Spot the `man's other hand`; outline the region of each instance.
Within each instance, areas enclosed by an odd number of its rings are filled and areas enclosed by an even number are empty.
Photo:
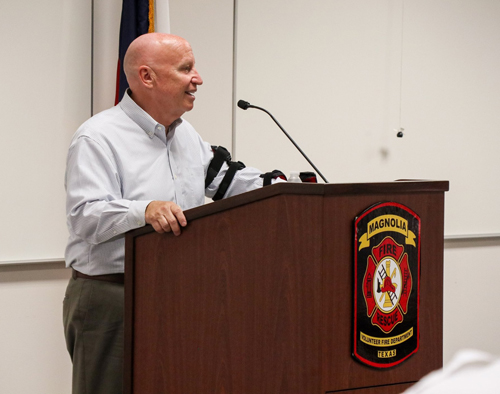
[[[171,231],[177,236],[181,234],[181,227],[186,227],[187,222],[182,210],[178,205],[173,202],[167,201],[153,201],[146,207],[145,218],[146,224],[151,224],[158,233],[170,232]]]

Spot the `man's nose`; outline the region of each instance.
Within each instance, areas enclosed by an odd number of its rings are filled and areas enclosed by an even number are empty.
[[[203,81],[200,75],[196,69],[194,69],[194,75],[192,79],[192,83],[198,85],[202,85],[203,83]]]

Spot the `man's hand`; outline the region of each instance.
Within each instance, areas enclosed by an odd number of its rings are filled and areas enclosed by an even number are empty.
[[[188,224],[182,210],[178,205],[173,202],[168,201],[153,201],[146,207],[145,220],[147,224],[151,224],[158,233],[170,232],[171,231],[177,236],[181,234],[181,226],[184,227]]]

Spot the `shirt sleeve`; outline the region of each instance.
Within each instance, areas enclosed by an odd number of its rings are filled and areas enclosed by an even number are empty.
[[[90,244],[99,244],[128,231],[145,225],[145,212],[147,205],[152,201],[133,201],[122,198],[120,176],[112,159],[98,142],[86,136],[80,136],[71,146],[68,154],[65,185],[67,193],[66,208],[68,227],[70,232],[75,236],[84,240]]]

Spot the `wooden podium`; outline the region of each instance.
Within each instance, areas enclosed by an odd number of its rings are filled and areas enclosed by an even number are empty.
[[[444,192],[448,190],[448,181],[402,181],[370,184],[278,184],[186,211],[188,225],[179,238],[169,234],[157,234],[150,226],[127,233],[126,241],[125,298],[125,394],[319,394],[341,392],[398,394],[429,372],[442,366]],[[420,340],[419,351],[397,367],[376,370],[353,359],[353,267],[354,243],[353,224],[355,217],[372,205],[384,201],[395,201],[410,208],[421,217]]]

